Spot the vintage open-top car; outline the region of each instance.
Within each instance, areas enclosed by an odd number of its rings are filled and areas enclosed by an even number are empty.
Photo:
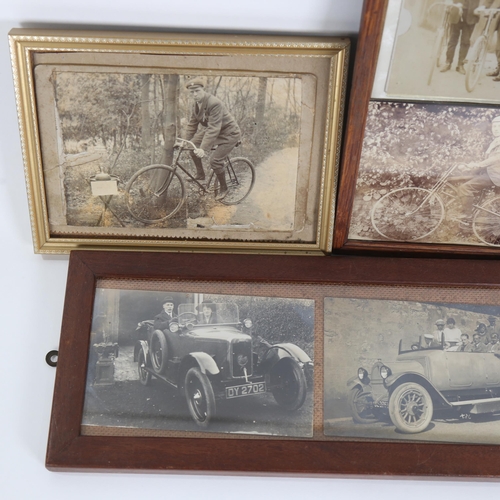
[[[397,429],[404,433],[418,433],[426,430],[434,416],[441,414],[448,416],[472,415],[500,412],[500,356],[494,353],[464,352],[453,349],[448,349],[443,337],[440,343],[428,348],[422,340],[405,347],[400,340],[398,357],[395,362],[385,363],[380,360],[376,361],[369,372],[361,366],[357,375],[348,381],[349,392],[349,401],[353,419],[356,423],[370,423],[388,416]]]
[[[231,303],[210,303],[213,314],[208,325],[201,314],[197,314],[194,304],[179,304],[178,315],[170,323],[169,328],[162,331],[154,328],[154,321],[148,320],[140,323],[138,328],[146,331],[144,338],[137,341],[134,357],[138,364],[139,377],[142,385],[148,385],[153,376],[175,387],[186,399],[190,414],[199,426],[206,428],[216,412],[216,399],[231,399],[264,393],[270,391],[278,404],[288,410],[297,410],[304,404],[307,391],[307,380],[312,380],[313,363],[308,355],[296,345],[290,343],[270,344],[258,337],[262,351],[260,355],[253,350],[252,322],[249,318],[240,323],[237,304]]]

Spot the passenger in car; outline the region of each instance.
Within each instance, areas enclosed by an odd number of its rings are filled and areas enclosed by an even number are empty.
[[[488,347],[489,347],[489,351],[495,353],[500,353],[500,345],[499,338],[497,333],[493,333],[491,337],[491,341]]]
[[[423,349],[427,349],[439,347],[441,346],[441,342],[436,341],[433,334],[424,334],[424,344],[422,347]]]
[[[456,327],[455,318],[449,317],[446,322],[446,327],[444,330],[445,342],[450,346],[457,345],[460,341],[461,335],[462,333],[460,329]]]
[[[198,324],[217,324],[216,308],[215,304],[207,302],[203,302],[197,307],[200,312],[198,319]]]
[[[479,322],[475,330],[479,335],[480,336],[480,340],[483,344],[487,345],[490,343],[491,339],[487,332],[487,328],[484,322]]]
[[[171,321],[177,317],[173,314],[174,306],[174,302],[172,297],[168,296],[163,299],[163,311],[154,318],[154,329],[163,331],[169,328]]]
[[[448,348],[445,350],[450,351],[459,351],[461,352],[466,351],[467,346],[470,345],[469,335],[466,333],[462,333],[460,342],[456,345]]]
[[[486,345],[482,342],[478,333],[473,334],[473,342],[469,345],[465,351],[467,352],[480,353],[484,353],[488,352],[488,346]]]
[[[496,317],[491,315],[486,319],[488,319],[487,332],[491,342],[492,335],[496,333],[498,337],[499,332],[497,329],[496,321]]]
[[[442,319],[438,319],[435,323],[437,329],[433,332],[433,336],[436,341],[440,343],[444,330],[445,325],[445,321]]]

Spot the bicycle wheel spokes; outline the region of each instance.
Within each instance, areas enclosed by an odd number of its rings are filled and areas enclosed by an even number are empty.
[[[245,158],[232,158],[227,162],[225,171],[226,177],[226,181],[228,188],[228,193],[221,201],[221,203],[228,205],[238,204],[246,198],[252,189],[255,181],[255,171],[251,162]],[[215,189],[217,195],[218,189],[218,183],[216,180]]]
[[[428,236],[437,229],[444,216],[444,207],[441,199],[428,190],[420,188],[402,188],[393,191],[380,198],[373,208],[371,214],[372,225],[377,232],[386,239],[397,241],[414,241]]]
[[[183,182],[177,173],[171,167],[164,165],[151,165],[139,170],[130,180],[126,187],[126,198],[128,210],[133,217],[141,222],[150,223],[158,222],[169,218],[175,215],[181,207],[185,198],[185,194]]]
[[[474,216],[472,225],[474,233],[478,239],[487,245],[492,246],[500,246],[500,197],[496,197],[486,202],[483,206],[478,208]]]

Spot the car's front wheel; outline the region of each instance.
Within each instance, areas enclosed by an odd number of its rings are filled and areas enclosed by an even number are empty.
[[[398,430],[404,433],[417,433],[425,431],[431,422],[433,413],[433,403],[430,394],[424,387],[417,383],[410,382],[401,384],[392,393],[389,400],[389,412],[391,420]]]
[[[145,350],[141,349],[138,355],[138,368],[139,378],[142,385],[146,386],[150,384],[151,378],[152,377],[150,372],[146,369],[146,363],[145,358],[144,351]]]
[[[297,410],[302,406],[306,398],[307,384],[304,372],[296,360],[289,358],[284,358],[274,365],[270,373],[271,390],[275,400],[281,406],[289,410]]]
[[[209,426],[210,421],[215,415],[216,409],[215,398],[211,382],[205,374],[197,367],[193,367],[188,370],[186,374],[184,386],[186,399],[189,411],[195,422],[201,427],[205,428]]]
[[[364,424],[375,422],[377,419],[373,412],[373,400],[371,394],[365,392],[358,386],[352,388],[349,394],[349,403],[352,414],[353,422]]]

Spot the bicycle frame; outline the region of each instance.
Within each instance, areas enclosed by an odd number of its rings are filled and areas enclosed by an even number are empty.
[[[188,140],[179,138],[178,137],[177,141],[182,143],[186,143],[190,146],[189,148],[182,145],[177,145],[177,151],[174,155],[172,166],[174,170],[178,167],[190,178],[191,182],[194,182],[201,189],[204,194],[210,192],[208,188],[211,184],[214,177],[214,172],[212,171],[206,185],[201,184],[196,178],[187,171],[179,161],[179,159],[183,151],[190,151],[194,149],[197,149],[194,143]],[[231,160],[227,156],[225,163],[229,177],[229,181],[233,183],[239,184],[239,183],[231,163]]]
[[[429,190],[429,194],[421,201],[420,205],[418,205],[416,209],[406,215],[412,215],[420,210],[425,204],[428,200],[444,187],[451,175],[454,171],[460,164],[454,164],[449,169],[444,172],[433,187]]]

